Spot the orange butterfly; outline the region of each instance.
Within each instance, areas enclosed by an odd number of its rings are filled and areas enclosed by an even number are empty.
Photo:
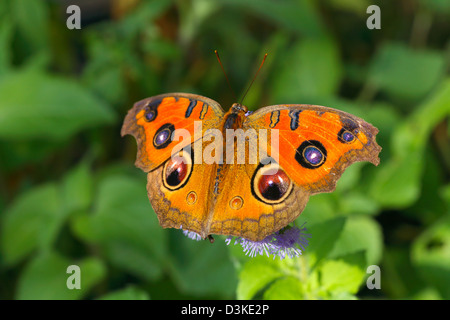
[[[217,102],[202,96],[185,93],[170,93],[147,98],[136,103],[126,116],[121,132],[122,136],[130,134],[136,138],[138,146],[136,166],[149,173],[147,187],[149,199],[163,228],[180,228],[194,232],[205,238],[213,234],[234,235],[254,241],[260,240],[284,227],[298,217],[305,207],[310,195],[334,190],[337,181],[347,166],[358,161],[369,161],[378,166],[381,148],[375,140],[378,129],[358,117],[335,109],[311,105],[276,105],[263,108],[249,115],[245,106],[235,103],[226,114]],[[210,134],[219,132],[226,136],[227,130],[255,131],[258,142],[252,142],[249,136],[245,136],[244,149],[238,147],[237,139],[217,141],[217,135]],[[250,161],[250,152],[258,146],[266,158],[258,158],[257,162]],[[263,138],[260,129],[277,132],[276,139],[269,133]],[[186,134],[183,139],[174,139],[181,128]],[[224,155],[232,149],[233,163]],[[205,155],[215,161],[207,163]],[[243,156],[245,161],[240,163],[237,159]]]

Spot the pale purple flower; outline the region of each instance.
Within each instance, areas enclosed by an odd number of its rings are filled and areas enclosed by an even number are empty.
[[[296,227],[288,227],[276,232],[274,237],[275,239],[272,243],[275,249],[273,250],[274,260],[277,254],[282,260],[287,256],[290,258],[301,255],[303,250],[307,247],[309,241],[305,238],[308,238],[312,235],[303,232],[307,230],[303,224],[300,228]]]
[[[239,237],[234,238],[234,244],[240,244],[243,248],[244,253],[252,257],[265,254],[269,257],[271,253],[274,249],[271,241],[273,236],[269,236],[258,242],[251,241],[247,239]],[[228,246],[234,237],[229,235],[225,241]]]
[[[198,234],[195,232],[187,230],[183,230],[181,225],[180,228],[181,229],[182,229],[184,235],[189,238],[193,240],[198,241],[202,240],[202,237]]]
[[[288,226],[269,236],[260,241],[252,241],[239,237],[235,239],[234,244],[240,244],[243,248],[244,253],[252,257],[259,255],[264,255],[268,256],[273,255],[274,260],[278,256],[280,259],[297,257],[302,254],[302,250],[305,250],[308,244],[308,239],[311,235],[304,232],[308,230],[307,229],[303,225],[299,228],[295,226]],[[228,246],[234,237],[230,236],[225,241]]]

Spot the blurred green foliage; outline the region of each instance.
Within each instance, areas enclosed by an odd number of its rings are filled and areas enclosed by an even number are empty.
[[[443,0],[343,0],[246,0],[71,1],[81,6],[82,30],[69,30],[66,26],[66,1],[22,0],[0,1],[0,299],[323,299],[450,299],[450,127],[448,121],[450,112],[449,41],[450,2]],[[214,244],[189,240],[180,231],[161,229],[146,196],[146,175],[133,166],[137,148],[131,137],[121,138],[119,133],[123,117],[136,100],[166,92],[191,92],[211,97],[227,108],[234,102],[213,52],[218,49],[232,84],[242,95],[266,51],[270,56],[244,102],[251,109],[279,103],[306,103],[330,106],[356,114],[379,128],[378,143],[383,147],[379,168],[360,162],[347,169],[334,193],[313,196],[296,223],[305,224],[312,235],[309,246],[299,259],[247,258],[238,246],[226,246],[219,236]],[[80,265],[82,276],[81,290],[69,290],[66,285],[68,265]],[[373,3],[381,8],[381,30],[368,30],[366,8]],[[380,265],[381,289],[369,290],[366,286],[369,265]]]

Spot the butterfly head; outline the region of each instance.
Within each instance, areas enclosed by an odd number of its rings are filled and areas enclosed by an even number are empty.
[[[248,108],[246,106],[242,105],[239,103],[234,103],[231,108],[232,113],[244,113],[244,114],[248,112]]]
[[[238,103],[234,103],[231,108],[225,116],[224,125],[224,129],[234,129],[241,128],[245,118],[248,111],[247,107]]]

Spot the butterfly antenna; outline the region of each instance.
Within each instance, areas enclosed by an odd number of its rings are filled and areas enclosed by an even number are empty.
[[[234,90],[233,89],[228,78],[228,77],[222,64],[217,50],[215,50],[215,53],[222,70],[224,74],[228,85],[234,97],[235,101],[237,100],[237,97]]]
[[[264,56],[264,57],[254,77],[249,86],[245,92],[240,102],[241,105],[243,101],[249,90],[253,84],[256,78],[264,63],[268,54],[266,53]]]

